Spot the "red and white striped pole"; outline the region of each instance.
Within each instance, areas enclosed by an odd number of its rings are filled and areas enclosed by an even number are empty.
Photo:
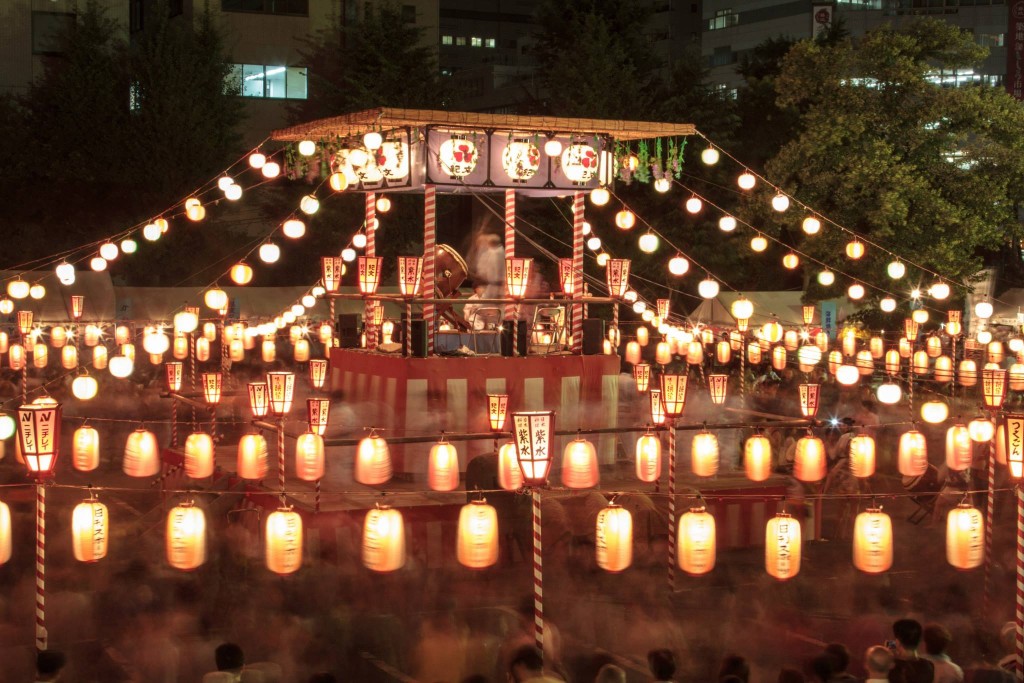
[[[286,501],[285,491],[286,491],[285,453],[285,440],[284,419],[282,416],[278,421],[278,474],[281,502],[283,506]]]
[[[37,649],[41,651],[47,649],[47,633],[45,621],[45,542],[46,538],[45,527],[45,508],[46,494],[44,485],[39,481],[36,486],[36,623],[35,636]]]
[[[505,196],[505,221],[504,244],[505,258],[507,259],[515,257],[515,230],[516,206],[515,189],[506,189]],[[513,318],[516,306],[515,304],[506,304],[504,311],[504,318],[507,319]],[[515,333],[513,330],[513,339],[515,339]]]
[[[533,488],[532,493],[533,556],[534,590],[534,629],[536,646],[543,655],[544,648],[543,578],[542,559],[542,528],[541,505],[541,494],[539,488]]]
[[[376,194],[368,191],[365,195],[365,225],[366,235],[365,256],[369,258],[376,256],[375,248]],[[367,350],[375,350],[377,346],[377,330],[373,322],[374,301],[368,299],[364,305],[364,321],[366,321],[367,339]]]
[[[573,196],[573,259],[572,266],[574,275],[580,279],[579,285],[582,284],[584,249],[584,236],[583,232],[584,216],[584,194],[576,191]],[[582,303],[573,303],[572,308],[572,324],[571,328],[572,340],[572,354],[582,354],[583,343],[582,326]],[[583,286],[575,286],[573,295],[573,299],[581,302],[583,297]]]
[[[424,243],[423,280],[424,284],[421,296],[425,298],[433,298],[435,294],[436,216],[436,204],[435,187],[429,184],[424,187]],[[427,345],[427,355],[432,357],[434,350],[435,328],[435,304],[428,303],[423,306],[423,317],[426,329]]]
[[[1017,490],[1016,568],[1015,635],[1015,675],[1018,682],[1024,681],[1024,486],[1018,485]]]
[[[667,422],[668,430],[668,457],[667,461],[668,473],[668,583],[670,594],[675,592],[676,541],[675,534],[675,482],[676,434],[674,418],[668,418]]]
[[[985,516],[985,525],[984,548],[985,558],[984,569],[983,606],[984,614],[989,614],[991,587],[991,567],[993,560],[992,546],[993,542],[993,532],[995,481],[995,439],[990,441],[987,462],[987,496]]]

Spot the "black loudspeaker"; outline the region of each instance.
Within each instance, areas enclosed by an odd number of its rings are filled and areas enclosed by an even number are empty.
[[[522,320],[518,321],[516,338],[518,355],[525,356],[528,354],[528,322]],[[504,321],[502,326],[501,347],[501,352],[503,356],[512,356],[512,321]]]
[[[413,318],[411,325],[411,332],[410,336],[411,346],[411,357],[423,358],[427,357],[427,343],[426,324],[424,320]]]
[[[342,348],[358,348],[361,346],[360,341],[360,316],[357,314],[340,314],[338,317],[338,330],[339,346]]]
[[[583,320],[582,329],[583,340],[582,341],[582,353],[585,355],[599,355],[603,354],[603,345],[605,334],[604,320],[597,318],[587,318]]]

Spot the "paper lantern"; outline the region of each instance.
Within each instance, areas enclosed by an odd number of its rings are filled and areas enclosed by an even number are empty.
[[[799,439],[796,444],[794,464],[794,475],[796,479],[806,482],[817,482],[825,477],[827,467],[825,447],[821,439],[808,435]]]
[[[976,443],[987,443],[996,437],[996,429],[995,425],[990,419],[984,418],[977,418],[968,423],[968,429],[971,440]]]
[[[306,339],[299,339],[294,343],[293,352],[293,358],[295,362],[300,363],[309,361],[310,357],[310,352],[309,341]]]
[[[635,448],[635,459],[636,475],[639,480],[646,483],[650,483],[658,481],[661,475],[661,465],[662,445],[658,436],[649,431],[638,439]]]
[[[198,479],[212,476],[214,471],[214,444],[210,435],[202,432],[196,432],[189,435],[186,439],[184,447],[184,469],[187,476],[193,479]]]
[[[818,408],[819,398],[821,394],[821,384],[802,384],[799,386],[800,398],[800,412],[805,417],[812,418],[818,414]]]
[[[801,371],[806,372],[810,372],[821,361],[822,353],[816,346],[810,345],[804,345],[799,348],[797,352],[797,358]]]
[[[982,371],[982,391],[985,407],[990,410],[999,410],[1002,406],[1005,398],[1007,385],[1007,373],[1005,369],[985,368]]]
[[[660,394],[664,415],[671,418],[681,417],[685,406],[686,396],[687,376],[678,374],[661,374],[660,379]]]
[[[1005,459],[1011,477],[1016,480],[1020,480],[1024,475],[1024,414],[1007,414],[1003,426],[1002,424]]]
[[[864,243],[857,238],[846,244],[846,253],[849,258],[855,260],[859,259],[864,256],[865,250]]]
[[[75,470],[83,472],[93,471],[98,467],[100,458],[99,447],[99,435],[97,430],[88,425],[84,425],[75,430],[72,441],[72,462]]]
[[[865,478],[870,477],[875,473],[876,459],[876,444],[874,438],[866,434],[858,434],[850,439],[849,446],[849,464],[851,473],[858,478]]]
[[[362,562],[367,568],[377,572],[388,572],[397,570],[404,566],[406,557],[404,521],[400,511],[384,506],[368,511],[365,519],[362,544]]]
[[[893,552],[892,526],[890,517],[878,508],[870,508],[857,515],[855,522],[853,548],[853,563],[856,568],[866,573],[876,574],[886,571],[892,566]]]
[[[664,424],[666,418],[664,410],[664,406],[661,400],[661,392],[660,388],[651,388],[649,393],[650,399],[650,411],[652,424],[659,426]]]
[[[109,528],[108,511],[106,506],[93,497],[75,506],[72,516],[72,541],[74,558],[78,561],[90,563],[98,561],[106,556],[108,544]]]
[[[33,325],[33,312],[29,310],[18,310],[16,316],[16,320],[18,329],[22,336],[27,336],[31,333]]]
[[[621,299],[625,297],[626,293],[629,289],[629,278],[631,263],[629,259],[610,259],[606,267],[606,281],[610,297]]]
[[[220,402],[222,390],[223,376],[221,372],[205,372],[200,374],[200,379],[203,390],[203,394],[207,404],[211,405],[215,405]]]
[[[784,331],[782,326],[777,319],[773,319],[763,325],[761,329],[761,338],[765,339],[771,343],[775,344],[781,341]]]
[[[168,515],[166,538],[166,556],[171,567],[187,571],[194,570],[206,562],[206,524],[204,512],[189,502],[173,508]]]
[[[921,416],[924,421],[933,424],[941,423],[947,419],[949,412],[949,408],[947,404],[938,400],[934,400],[923,403],[921,407]]]
[[[941,339],[935,335],[931,335],[926,339],[925,346],[925,350],[928,356],[932,358],[936,358],[942,354],[942,346]]]
[[[961,386],[968,387],[975,386],[977,382],[978,376],[977,367],[975,361],[971,359],[965,359],[960,362],[958,373],[958,380]]]
[[[312,398],[306,400],[307,408],[307,421],[311,432],[320,436],[325,434],[329,419],[330,407],[330,399]]]
[[[991,341],[987,347],[987,356],[988,362],[999,364],[1002,363],[1005,357],[1005,352],[1004,347],[1001,341]]]
[[[253,277],[253,268],[244,262],[239,262],[231,267],[230,272],[230,278],[236,285],[243,286],[249,284]]]
[[[913,352],[912,343],[905,337],[901,337],[898,341],[898,351],[901,358],[911,358]]]
[[[41,343],[37,343],[32,346],[33,352],[33,367],[40,369],[45,368],[48,363],[48,350],[46,345]]]
[[[702,506],[692,508],[681,516],[678,522],[677,539],[677,562],[679,569],[692,576],[704,575],[714,568],[716,560],[716,526],[714,517]]]
[[[929,371],[930,360],[927,352],[920,350],[913,353],[911,364],[912,373],[919,375],[926,375]]]
[[[388,446],[385,440],[372,432],[370,435],[359,442],[356,453],[354,478],[359,483],[370,486],[384,484],[392,478],[392,463]]]
[[[73,295],[70,297],[71,309],[71,318],[77,321],[81,319],[84,311],[84,295]]]
[[[979,510],[966,503],[962,503],[948,513],[946,531],[946,557],[949,564],[960,570],[969,570],[979,567],[984,559],[984,528],[982,515]]]
[[[724,340],[718,342],[716,345],[716,360],[719,365],[726,365],[730,363],[731,359],[732,351],[730,342]]]
[[[358,259],[358,277],[357,281],[360,293],[366,296],[375,294],[379,285],[381,274],[382,257],[359,256]]]
[[[280,417],[290,412],[294,393],[295,375],[290,372],[267,372],[267,379],[269,406],[269,412],[274,415]]]
[[[265,438],[260,434],[253,433],[242,435],[238,445],[236,467],[238,476],[243,479],[259,480],[266,476],[268,465],[268,446]]]
[[[637,391],[641,393],[647,392],[650,386],[651,368],[649,364],[641,362],[633,366],[633,375]]]
[[[728,385],[728,375],[720,374],[709,374],[708,379],[709,391],[712,403],[718,405],[724,404],[726,398]]]
[[[882,359],[884,356],[884,340],[880,337],[874,336],[869,339],[869,345],[868,349],[873,360],[874,359]]]
[[[70,345],[65,345],[61,351],[61,364],[64,369],[72,370],[78,367],[78,350],[76,346]]]
[[[57,325],[52,327],[50,331],[50,343],[55,348],[62,348],[67,342],[67,330],[62,326]]]
[[[180,334],[175,336],[172,342],[171,347],[173,357],[178,360],[188,359],[190,346],[188,337]]]
[[[161,468],[161,461],[156,436],[151,432],[140,427],[128,436],[124,452],[123,465],[124,474],[134,477],[146,477],[153,476],[159,473]]]
[[[766,540],[765,563],[767,573],[774,578],[781,580],[787,580],[799,574],[801,559],[801,531],[799,522],[785,512],[778,514],[769,521],[766,526]]]
[[[228,303],[228,297],[226,292],[218,287],[214,287],[206,291],[204,295],[204,302],[207,307],[218,312],[226,308]]]
[[[253,417],[258,419],[266,416],[269,409],[269,391],[266,382],[250,382],[247,386],[250,407]]]
[[[1009,388],[1014,391],[1024,391],[1024,364],[1018,362],[1011,365],[1008,375],[1009,384]]]
[[[953,377],[953,363],[951,358],[945,355],[941,355],[935,358],[934,371],[934,378],[937,382],[944,383],[952,381]]]
[[[499,549],[498,523],[496,510],[483,499],[463,505],[460,511],[457,532],[457,559],[461,565],[474,569],[482,569],[492,566],[497,562]]]
[[[529,486],[538,486],[546,482],[550,465],[552,439],[554,435],[554,413],[550,411],[513,413],[513,437],[520,466],[523,473],[524,483]]]
[[[210,355],[210,341],[204,337],[199,337],[195,339],[194,347],[195,357],[198,362],[205,362],[209,361]]]
[[[781,371],[785,369],[787,365],[787,354],[784,346],[779,345],[772,348],[771,361],[772,367],[777,371]]]
[[[961,471],[970,467],[973,454],[973,445],[968,428],[962,424],[956,424],[947,429],[945,446],[946,466],[953,471]]]
[[[596,522],[595,537],[596,563],[602,569],[609,572],[619,572],[625,570],[631,565],[633,552],[632,543],[632,517],[629,511],[615,504],[611,504],[599,511]]]
[[[710,477],[717,474],[719,463],[719,447],[718,440],[715,434],[704,431],[694,435],[691,450],[692,470],[695,475],[705,477]]]
[[[855,359],[855,366],[860,376],[865,377],[872,375],[874,371],[874,361],[869,350],[865,349],[857,352]]]
[[[264,339],[261,345],[261,358],[264,363],[273,363],[276,359],[276,344],[274,339]]]
[[[642,347],[646,347],[649,343],[649,330],[645,325],[640,325],[636,331],[636,339],[638,344]]]
[[[508,400],[509,398],[507,394],[488,394],[488,418],[491,431],[499,432],[504,431],[507,417]]]
[[[442,439],[431,447],[428,458],[428,469],[427,478],[429,487],[436,491],[451,491],[458,488],[460,470],[457,451],[454,445],[444,440],[442,435]]]
[[[399,290],[403,297],[411,298],[418,294],[421,286],[422,276],[423,261],[422,257],[408,256],[399,256],[398,259]]]
[[[752,481],[758,482],[767,480],[771,474],[772,456],[771,440],[759,433],[748,438],[744,445],[744,468],[747,478]]]
[[[80,400],[90,400],[96,396],[98,391],[98,384],[96,379],[86,374],[77,377],[73,380],[71,389],[74,396]]]
[[[759,365],[762,361],[762,349],[761,344],[755,341],[748,344],[747,349],[747,361],[752,365]]]
[[[523,483],[522,471],[521,471],[515,450],[515,445],[512,441],[508,441],[501,446],[498,451],[498,479],[500,487],[507,491],[517,491],[522,487]]]
[[[885,371],[891,375],[898,375],[900,371],[900,352],[895,349],[890,349],[885,352]]]
[[[913,428],[901,435],[898,448],[898,470],[901,475],[907,477],[915,477],[923,475],[928,469],[927,447],[924,435]]]
[[[7,504],[0,502],[0,565],[6,564],[10,559],[12,555],[12,530],[10,510]]]
[[[281,575],[289,575],[301,569],[303,554],[303,523],[300,515],[289,507],[278,509],[267,516],[265,531],[265,560],[267,568],[272,572]]]
[[[44,478],[52,475],[59,455],[62,406],[51,398],[44,402],[37,398],[33,403],[23,405],[18,408],[18,445],[29,475],[39,478]]]
[[[505,259],[506,265],[506,285],[509,297],[516,299],[522,299],[525,295],[528,287],[533,260],[532,258],[521,258],[515,257]]]
[[[108,354],[105,346],[100,345],[93,347],[93,362],[92,362],[94,369],[101,370],[108,368]],[[12,350],[14,348],[12,344]]]
[[[599,482],[599,472],[596,449],[590,441],[578,437],[568,443],[563,452],[561,479],[564,486],[574,489],[582,489],[595,487]]]

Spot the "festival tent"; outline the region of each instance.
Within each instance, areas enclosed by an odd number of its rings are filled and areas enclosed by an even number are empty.
[[[1024,288],[1012,288],[1000,294],[997,299],[993,300],[993,314],[990,320],[990,324],[1016,326],[1024,324]]]
[[[754,312],[750,322],[751,327],[759,326],[775,317],[784,325],[803,325],[802,306],[802,292],[796,291],[726,292],[722,291],[715,298],[703,300],[688,316],[692,322],[714,326],[735,327],[737,322],[730,312],[731,304],[741,296],[747,298],[753,304]],[[813,324],[820,325],[822,305],[835,307],[837,321],[841,321],[856,310],[854,305],[844,298],[836,298],[817,303]]]
[[[114,316],[115,301],[114,288],[108,272],[78,271],[73,284],[65,285],[60,283],[53,270],[45,271],[0,271],[0,281],[5,283],[20,278],[31,284],[42,284],[48,293],[40,300],[27,299],[16,302],[18,310],[32,310],[35,321],[64,322],[72,321],[71,312],[71,297],[75,295],[84,295],[84,306],[83,321],[111,320]],[[0,315],[0,322],[15,323],[15,314],[5,317]]]

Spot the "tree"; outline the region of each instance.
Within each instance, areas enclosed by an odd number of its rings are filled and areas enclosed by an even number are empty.
[[[308,64],[308,98],[290,109],[292,120],[305,121],[378,107],[438,108],[444,103],[445,91],[441,84],[433,50],[421,43],[423,29],[404,22],[400,5],[388,2],[373,7],[369,2],[361,22],[349,25],[336,18],[335,23],[308,40],[302,55],[303,63]]]
[[[776,81],[779,106],[800,111],[799,132],[767,165],[767,176],[791,194],[840,223],[958,282],[979,270],[986,250],[996,250],[1021,231],[1013,209],[1024,193],[1024,108],[1002,90],[984,85],[944,89],[928,79],[934,71],[962,69],[976,65],[987,55],[970,34],[944,22],[926,19],[899,29],[885,27],[867,34],[856,44],[846,39],[831,45],[803,40],[788,53]],[[826,224],[820,235],[803,240],[800,248],[824,261],[836,264],[865,282],[886,282],[888,256],[869,246],[866,257],[855,263],[844,258],[844,245],[851,237]],[[766,216],[764,196],[754,217],[792,234],[801,217],[792,210],[780,218]],[[914,283],[929,284],[931,279],[915,273]],[[835,295],[813,289],[812,295]]]
[[[661,66],[651,51],[644,32],[650,9],[629,0],[590,0],[586,2],[565,2],[561,0],[547,0],[538,7],[537,16],[541,28],[535,50],[538,71],[546,113],[563,116],[633,119],[646,118],[658,101],[661,89],[657,70]]]

